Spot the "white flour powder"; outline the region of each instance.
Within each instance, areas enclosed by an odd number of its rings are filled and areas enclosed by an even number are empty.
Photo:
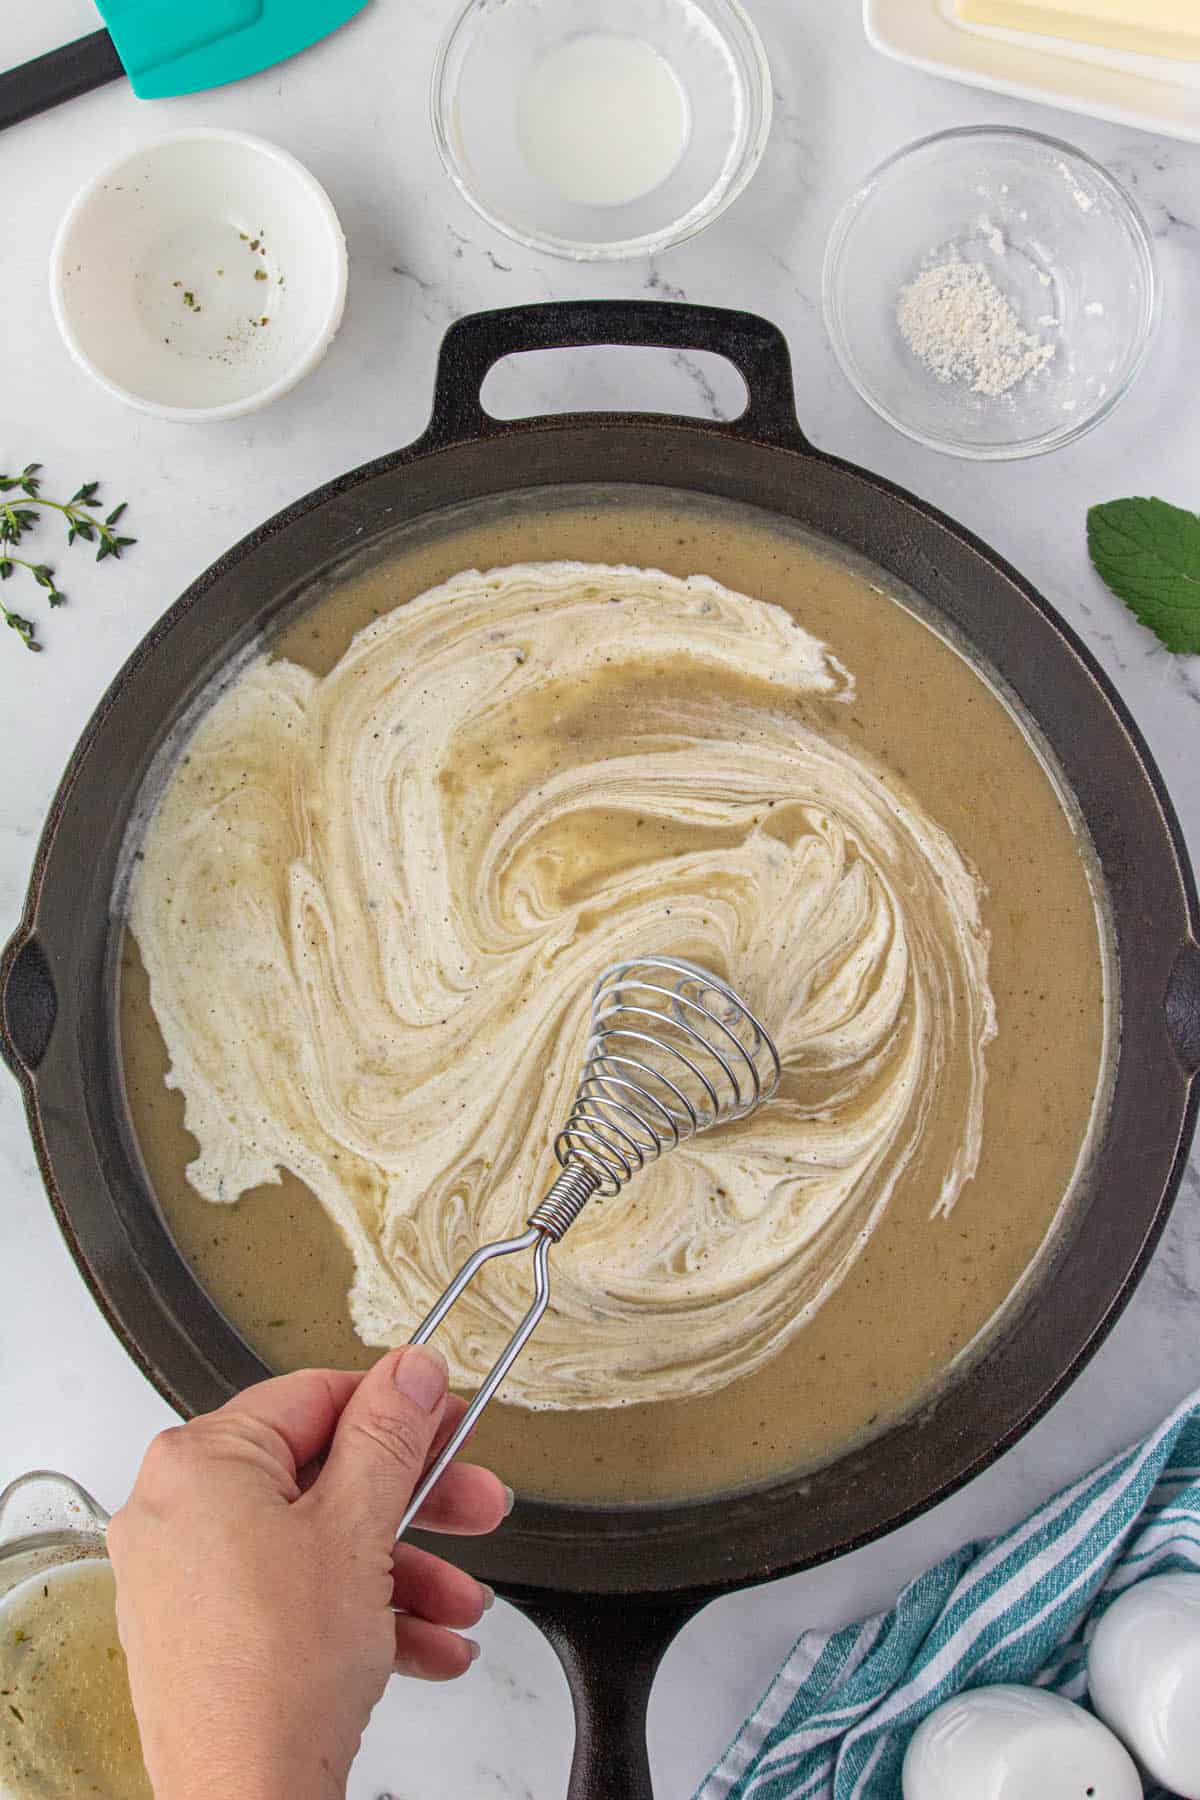
[[[1055,355],[1056,346],[1025,330],[1013,307],[983,266],[954,257],[923,270],[899,291],[897,321],[907,345],[940,382],[963,384],[979,395],[1001,397],[1023,379],[1043,368]]]

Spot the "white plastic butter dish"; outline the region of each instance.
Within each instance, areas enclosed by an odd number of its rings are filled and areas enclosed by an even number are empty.
[[[1024,31],[972,24],[958,16],[954,0],[864,0],[864,23],[869,42],[881,53],[921,70],[989,90],[1200,143],[1200,62],[1170,57],[1157,57]]]

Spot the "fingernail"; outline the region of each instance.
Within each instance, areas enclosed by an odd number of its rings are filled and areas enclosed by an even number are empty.
[[[494,1589],[489,1585],[485,1583],[479,1584],[481,1590],[483,1611],[487,1612],[494,1606],[496,1595]]]
[[[508,1517],[512,1512],[515,1506],[516,1498],[514,1490],[510,1487],[506,1485],[504,1489],[505,1498],[504,1517]]]
[[[445,1397],[448,1386],[448,1367],[440,1351],[424,1346],[406,1348],[396,1362],[393,1379],[396,1389],[424,1412],[431,1413]]]
[[[472,1664],[477,1661],[481,1653],[481,1647],[477,1641],[469,1639],[465,1639],[469,1649],[470,1657],[470,1661]]]

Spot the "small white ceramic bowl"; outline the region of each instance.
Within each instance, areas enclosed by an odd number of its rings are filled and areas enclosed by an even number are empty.
[[[191,128],[156,139],[108,165],[75,197],[60,226],[50,259],[51,304],[57,324],[75,361],[112,395],[143,412],[178,421],[205,422],[232,419],[263,407],[287,391],[318,364],[338,330],[344,307],[348,268],[345,241],[333,205],[317,180],[289,153],[250,134]]]

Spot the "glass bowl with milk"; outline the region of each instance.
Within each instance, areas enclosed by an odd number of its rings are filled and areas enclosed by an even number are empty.
[[[16,1479],[0,1495],[0,1800],[154,1800],[142,1759],[124,1659],[117,1634],[115,1584],[104,1541],[109,1515],[68,1476],[41,1470]]]
[[[759,163],[770,128],[771,78],[758,33],[736,0],[536,0],[470,0],[445,37],[434,67],[431,101],[434,135],[446,169],[464,197],[489,223],[523,245],[582,261],[647,256],[702,230],[740,195]]]

